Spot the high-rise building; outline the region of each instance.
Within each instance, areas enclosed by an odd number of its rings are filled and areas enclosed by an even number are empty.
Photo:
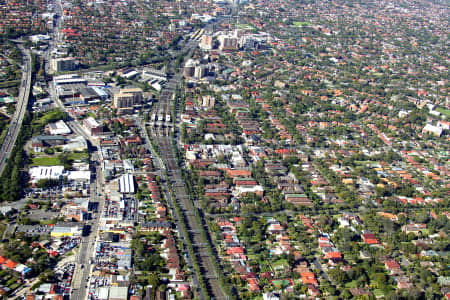
[[[214,107],[215,103],[215,97],[211,95],[204,95],[202,98],[202,104],[201,102],[202,107],[209,108],[210,108]]]

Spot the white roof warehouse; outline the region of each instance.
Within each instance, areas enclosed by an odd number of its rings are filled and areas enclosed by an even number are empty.
[[[124,174],[126,175],[122,175],[119,179],[119,192],[122,193],[135,193],[135,185],[134,176],[130,174]]]

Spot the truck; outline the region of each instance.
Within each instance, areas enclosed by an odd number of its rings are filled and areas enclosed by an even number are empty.
[[[171,115],[170,114],[166,114],[166,122],[171,122]]]

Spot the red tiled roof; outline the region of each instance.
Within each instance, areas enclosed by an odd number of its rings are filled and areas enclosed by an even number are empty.
[[[11,269],[15,268],[18,264],[18,263],[11,260],[6,261],[3,265],[4,266],[10,269]]]

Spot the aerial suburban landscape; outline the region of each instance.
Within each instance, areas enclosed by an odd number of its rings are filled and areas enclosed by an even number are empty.
[[[449,69],[450,3],[445,0],[209,0],[1,0],[0,9],[0,299],[37,300],[91,300],[260,299],[450,299],[450,126]]]

